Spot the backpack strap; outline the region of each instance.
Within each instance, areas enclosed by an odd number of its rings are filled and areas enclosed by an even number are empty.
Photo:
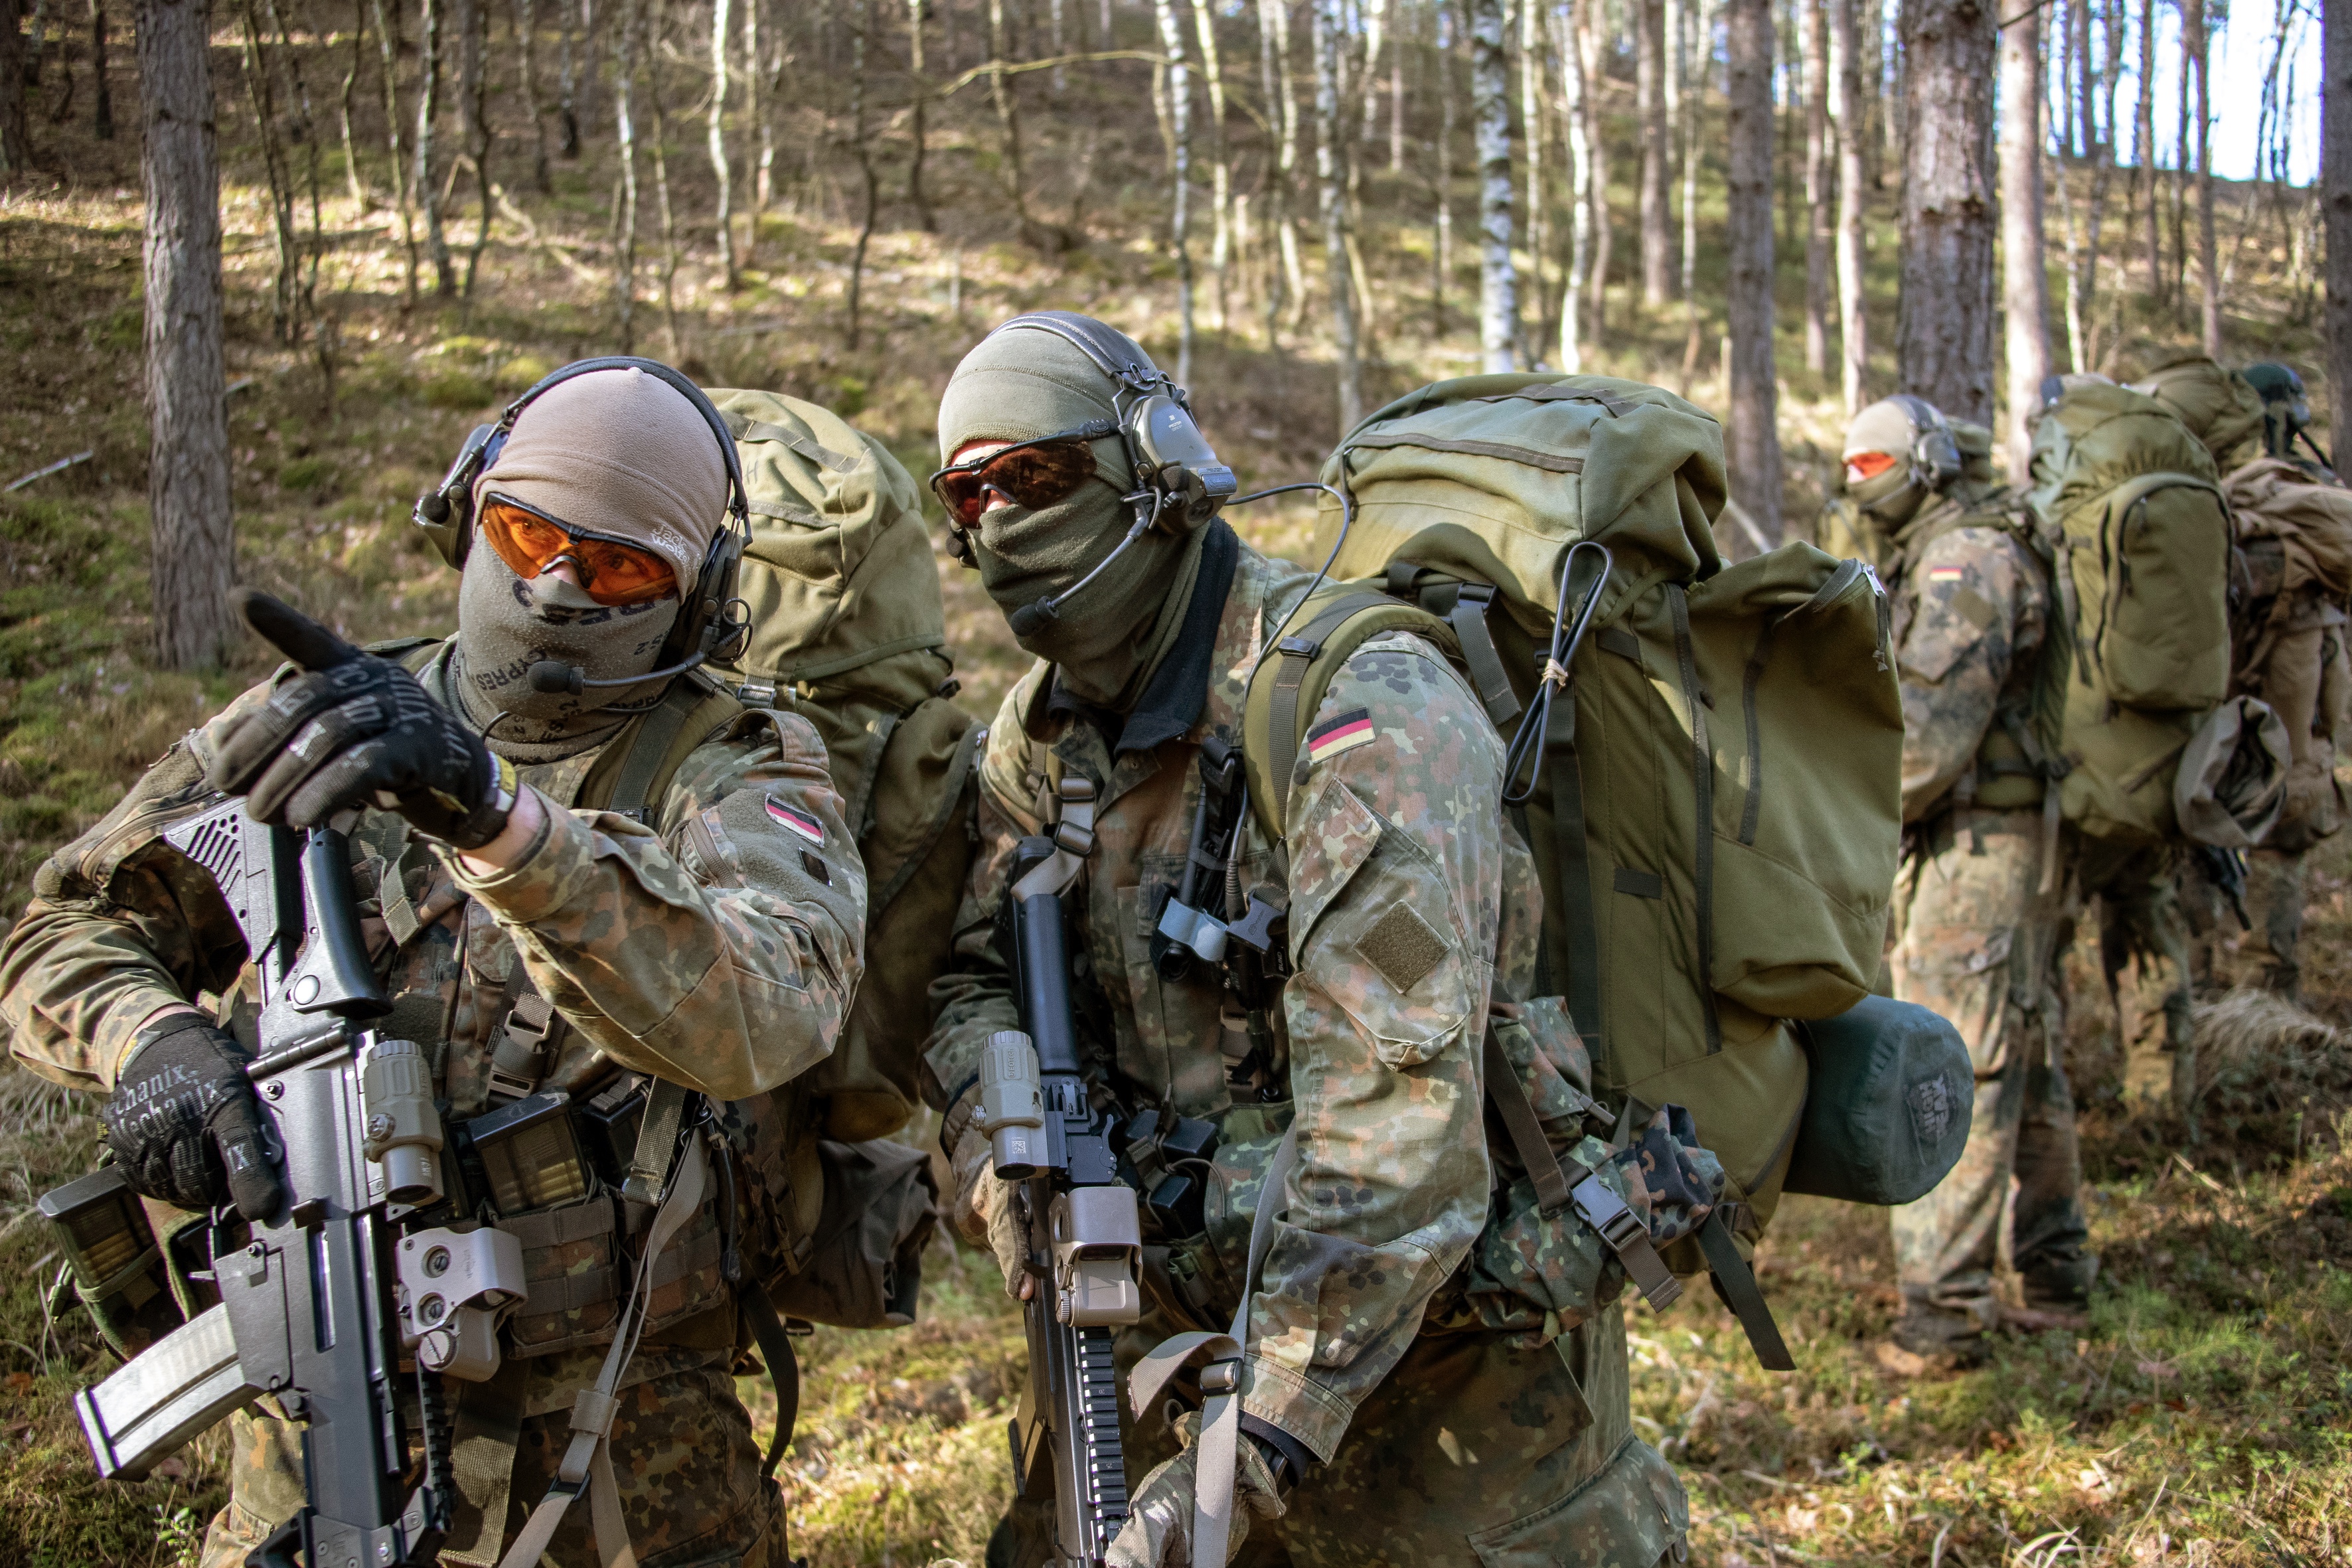
[[[576,804],[625,815],[648,826],[667,787],[688,756],[719,729],[748,710],[738,699],[693,673],[673,681],[659,703],[640,721],[627,742],[627,751],[608,786],[599,791],[593,780]]]
[[[1462,658],[1462,644],[1452,624],[1431,612],[1361,584],[1349,584],[1314,597],[1300,608],[1306,623],[1299,631],[1283,637],[1255,668],[1244,701],[1243,752],[1252,812],[1271,840],[1285,838],[1287,795],[1304,734],[1338,670],[1365,640],[1391,630],[1404,629],[1431,639],[1453,660]]]

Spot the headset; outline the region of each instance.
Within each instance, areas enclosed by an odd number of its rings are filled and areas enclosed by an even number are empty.
[[[1188,392],[1150,361],[1130,341],[1098,321],[1074,312],[1053,310],[1021,314],[1000,324],[988,336],[1020,329],[1049,332],[1074,345],[1115,384],[1112,420],[1093,422],[1069,434],[1097,439],[1116,435],[1122,445],[1135,488],[1121,497],[1134,510],[1135,522],[1115,549],[1070,588],[1026,605],[1008,617],[1015,637],[1027,637],[1050,619],[1146,531],[1155,527],[1181,538],[1203,528],[1237,492],[1236,475],[1216,455],[1192,417]],[[968,566],[973,561],[969,535],[950,519],[950,549]]]
[[[1942,412],[1916,395],[1896,394],[1888,400],[1906,410],[1917,432],[1909,458],[1913,480],[1930,493],[1941,490],[1961,476],[1964,460],[1948,421]]]
[[[684,395],[700,413],[718,441],[729,483],[728,523],[719,530],[696,576],[695,587],[647,673],[616,679],[589,680],[580,667],[558,660],[543,660],[531,666],[527,677],[536,691],[580,693],[593,688],[633,686],[685,673],[739,645],[751,631],[748,609],[735,594],[740,563],[751,541],[748,494],[734,439],[723,418],[703,391],[677,370],[655,360],[630,356],[604,356],[574,362],[550,374],[516,398],[492,425],[478,426],[471,432],[439,485],[418,499],[412,518],[445,561],[462,571],[475,531],[474,485],[496,463],[521,411],[553,387],[580,375],[617,369],[635,369],[656,377]]]

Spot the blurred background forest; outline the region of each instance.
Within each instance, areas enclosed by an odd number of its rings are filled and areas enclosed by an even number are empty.
[[[650,353],[714,386],[769,387],[827,404],[929,472],[938,396],[955,361],[993,321],[1027,308],[1085,310],[1132,332],[1192,384],[1204,427],[1249,487],[1307,478],[1355,416],[1430,379],[1533,365],[1654,380],[1727,418],[1736,499],[1717,534],[1736,555],[1809,534],[1853,406],[1902,388],[2002,431],[2043,371],[2093,368],[2128,378],[2179,348],[2294,363],[2329,410],[2326,213],[2315,174],[2318,14],[2301,0],[0,0],[0,904],[19,908],[43,856],[99,816],[142,766],[267,666],[220,621],[218,585],[254,582],[365,638],[446,629],[456,587],[406,521],[469,426],[551,368],[590,353]],[[2121,1109],[2113,1022],[2079,957],[2070,1030],[2104,1279],[2088,1326],[2011,1336],[1982,1372],[1920,1377],[1884,1339],[1896,1300],[1883,1215],[1792,1199],[1760,1260],[1801,1366],[1768,1378],[1706,1291],[1634,1324],[1637,1417],[1691,1486],[1701,1563],[2352,1563],[2352,860],[2337,839],[2315,858],[2302,1030],[2290,1051],[2252,1055],[2209,1016],[2201,1135]],[[1023,1372],[1018,1330],[986,1260],[940,1243],[919,1325],[892,1336],[820,1332],[787,1479],[799,1549],[821,1564],[975,1563],[1007,1483],[1003,1423]],[[68,1401],[106,1362],[79,1319],[47,1310],[56,1258],[30,1200],[92,1163],[89,1103],[0,1068],[0,1565],[185,1563],[223,1489],[216,1436],[136,1487],[94,1480]],[[990,714],[1023,662],[977,586],[941,557],[962,700]],[[1267,549],[1303,552],[1307,515],[1260,507],[1234,521]]]

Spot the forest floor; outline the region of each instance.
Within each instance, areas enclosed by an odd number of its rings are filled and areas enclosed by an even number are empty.
[[[1885,1337],[1896,1303],[1885,1216],[1804,1199],[1785,1205],[1759,1263],[1801,1364],[1790,1375],[1759,1372],[1729,1315],[1701,1289],[1663,1316],[1633,1312],[1636,1421],[1677,1463],[1694,1501],[1694,1562],[1739,1568],[1785,1562],[1954,1565],[2352,1563],[2352,1076],[2343,1038],[2324,1026],[2290,1058],[2210,1051],[2202,1135],[2123,1109],[2105,1001],[2079,953],[2072,1017],[2092,1229],[2105,1267],[2084,1324],[2004,1336],[1987,1367],[1958,1375],[1909,1375]],[[20,908],[41,858],[94,819],[165,745],[267,668],[257,650],[212,676],[166,673],[149,662],[136,147],[128,142],[65,147],[66,178],[0,207],[0,483],[85,450],[92,457],[0,498],[0,906]],[[232,451],[241,578],[285,595],[357,639],[446,629],[455,586],[405,521],[470,425],[556,363],[615,347],[591,174],[562,172],[530,237],[509,222],[487,250],[475,299],[402,304],[396,222],[331,199],[324,290],[340,342],[331,385],[313,353],[272,340],[267,205],[248,185],[227,186]],[[867,253],[861,346],[846,346],[841,298],[855,231],[823,201],[766,216],[745,289],[730,296],[688,269],[675,325],[641,302],[637,347],[680,362],[709,385],[762,385],[824,401],[887,441],[919,476],[932,467],[931,412],[953,361],[987,323],[1026,307],[1087,309],[1169,350],[1169,277],[1141,223],[1049,260],[1014,245],[887,229]],[[1008,1485],[1003,1426],[1024,1371],[1017,1321],[984,1258],[940,1242],[930,1257],[921,1322],[891,1335],[822,1331],[805,1345],[801,1427],[785,1470],[798,1549],[823,1567],[977,1561]],[[58,1255],[31,1200],[91,1166],[97,1138],[89,1100],[0,1068],[0,1565],[183,1564],[223,1493],[221,1437],[208,1436],[136,1486],[94,1479],[68,1403],[109,1362],[79,1315],[48,1310]],[[1333,438],[1328,365],[1310,331],[1279,353],[1205,331],[1193,372],[1205,426],[1248,485],[1307,478]],[[2352,833],[2314,857],[2307,1001],[2328,1026],[2352,1023]],[[943,560],[950,637],[970,705],[988,714],[1022,666],[998,616],[963,572]],[[1687,359],[1682,316],[1625,306],[1597,369],[1658,379],[1712,404],[1714,349]],[[1831,386],[1796,371],[1782,405],[1796,530],[1829,476],[1840,421]],[[1380,273],[1389,331],[1370,401],[1473,365],[1465,337],[1412,338],[1409,287]],[[2239,358],[2309,347],[2310,335],[2250,286],[2232,296],[2231,350]],[[2126,374],[2179,327],[2137,311],[2105,358]],[[1237,517],[1255,542],[1296,555],[1308,538],[1304,510]],[[1877,267],[1871,286],[1892,342],[1892,266]],[[1427,260],[1402,236],[1394,274],[1425,278]]]

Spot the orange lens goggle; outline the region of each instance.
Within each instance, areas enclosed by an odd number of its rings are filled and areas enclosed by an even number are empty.
[[[977,526],[994,493],[1029,510],[1051,506],[1067,498],[1096,473],[1095,459],[1087,437],[1050,437],[1012,446],[969,463],[950,465],[933,473],[929,485],[956,525],[967,530]]]
[[[582,588],[600,605],[618,606],[647,603],[666,597],[677,590],[676,574],[667,561],[642,547],[585,534],[507,497],[492,496],[484,503],[480,520],[481,531],[504,563],[525,581],[541,576],[560,559],[572,559],[580,573]]]
[[[1855,454],[1846,459],[1847,483],[1852,484],[1864,482],[1883,475],[1894,467],[1898,460],[1895,455],[1883,452],[1872,451]]]

